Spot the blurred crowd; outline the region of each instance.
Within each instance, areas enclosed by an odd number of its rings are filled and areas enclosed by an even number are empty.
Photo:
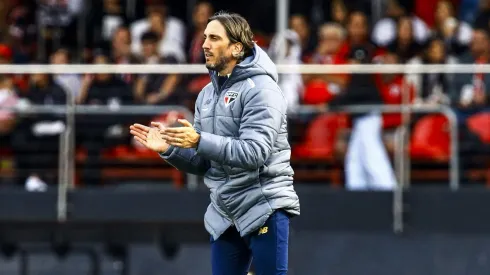
[[[195,5],[188,7],[186,1],[136,0],[113,0],[95,1],[73,0],[3,0],[0,6],[0,64],[203,64],[202,35],[208,19],[216,10],[226,9],[238,12],[249,18],[257,43],[265,49],[277,64],[348,64],[354,62],[368,64],[488,64],[490,56],[490,0],[393,0],[379,1],[382,13],[377,15],[371,0],[291,1],[288,30],[275,34],[275,1],[235,1],[187,1]],[[409,103],[423,105],[448,105],[457,113],[462,139],[469,140],[468,147],[479,148],[490,141],[490,76],[483,74],[396,74],[373,75],[370,84],[354,81],[352,76],[344,74],[325,74],[303,75],[293,72],[280,76],[280,84],[287,97],[291,115],[306,104],[321,108],[343,104],[400,104],[405,96]],[[209,81],[208,75],[178,75],[161,73],[157,75],[116,75],[108,74],[86,75],[0,75],[0,107],[65,104],[68,94],[73,95],[77,104],[114,106],[142,104],[151,105],[183,105],[191,110],[198,93]],[[0,149],[13,154],[15,169],[24,171],[19,181],[30,190],[44,190],[57,174],[40,173],[58,165],[58,136],[66,127],[63,116],[45,114],[24,116],[0,108]],[[349,129],[349,117],[345,114],[309,115],[290,123],[294,157],[303,158],[327,159],[335,155],[345,138],[343,129]],[[77,141],[88,153],[87,166],[96,167],[100,153],[105,147],[123,144],[132,146],[127,134],[126,124],[137,121],[147,123],[152,117],[79,116],[77,120]],[[450,151],[446,117],[435,115],[412,115],[411,155],[430,159],[447,160]],[[394,131],[403,122],[400,114],[385,114],[382,121],[388,148]],[[356,86],[371,87],[369,92],[356,94],[346,99],[339,96]],[[97,183],[94,169],[90,169],[92,182]]]

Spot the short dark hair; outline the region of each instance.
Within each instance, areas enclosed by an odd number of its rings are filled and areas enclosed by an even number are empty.
[[[159,37],[158,36],[155,32],[149,31],[147,32],[145,32],[141,37],[141,41],[144,42],[157,43],[159,41]]]
[[[230,13],[223,11],[221,11],[216,13],[208,19],[208,23],[215,20],[219,21],[224,27],[227,35],[231,43],[241,43],[243,46],[243,51],[241,54],[240,58],[250,55],[251,52],[254,46],[253,33],[246,19],[240,15],[235,13]]]

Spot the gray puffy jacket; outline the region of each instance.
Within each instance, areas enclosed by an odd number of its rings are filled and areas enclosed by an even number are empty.
[[[255,45],[252,56],[248,57],[234,68],[226,82],[219,89],[217,72],[210,71],[212,82],[201,91],[196,102],[194,127],[201,135],[198,149],[184,149],[171,147],[161,156],[172,165],[181,171],[204,176],[204,181],[211,192],[210,196],[211,202],[205,214],[205,227],[215,240],[233,224],[243,237],[260,228],[276,209],[282,209],[294,216],[300,213],[299,199],[293,187],[293,170],[290,164],[291,149],[288,142],[286,112],[287,102],[277,83],[278,77],[276,67],[264,51]]]

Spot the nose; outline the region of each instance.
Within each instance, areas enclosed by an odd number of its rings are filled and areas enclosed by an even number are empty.
[[[202,47],[204,50],[208,50],[210,49],[210,45],[208,39],[206,39],[208,38],[204,39],[202,46]]]

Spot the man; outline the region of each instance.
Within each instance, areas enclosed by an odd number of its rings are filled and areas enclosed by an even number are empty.
[[[353,126],[345,159],[346,189],[356,191],[363,190],[393,190],[397,184],[395,176],[392,167],[382,140],[382,117],[378,112],[373,110],[372,112],[357,114],[352,114],[352,122]],[[354,74],[350,76],[349,83],[344,91],[338,94],[329,104],[330,106],[347,105],[375,105],[383,103],[382,97],[376,87],[373,76],[362,74]],[[350,47],[350,52],[347,58],[351,64],[371,64],[375,53],[377,49],[373,45],[368,42],[361,43],[356,43],[355,46]],[[355,22],[363,13],[355,12],[349,17],[348,27],[352,32],[359,33],[365,32],[361,28],[368,28],[366,19],[366,24],[359,24]]]
[[[34,114],[27,116],[20,116],[15,129],[12,135],[12,147],[16,160],[16,171],[21,172],[18,178],[25,183],[26,190],[31,191],[46,191],[49,184],[53,184],[57,182],[56,166],[58,162],[59,150],[59,136],[66,128],[64,115],[56,114]],[[22,99],[32,105],[57,106],[61,106],[66,104],[66,93],[59,85],[55,83],[50,75],[46,74],[33,74],[31,77],[31,85],[28,93],[22,95]]]
[[[205,30],[203,46],[207,66],[212,81],[199,94],[195,109],[194,126],[184,120],[178,120],[184,127],[166,128],[158,123],[152,123],[153,128],[136,124],[131,127],[131,132],[140,143],[157,152],[166,160],[178,169],[186,172],[204,176],[204,181],[211,192],[211,202],[205,215],[205,226],[211,237],[213,275],[246,274],[252,257],[257,274],[287,274],[288,252],[289,218],[300,214],[299,199],[293,187],[293,170],[290,165],[290,147],[287,140],[286,99],[277,84],[277,70],[266,53],[253,42],[253,34],[246,20],[238,15],[221,12],[211,17]]]
[[[150,74],[146,75],[142,75],[137,79],[135,87],[135,95],[138,100],[147,104],[153,105],[160,104],[165,104],[170,105],[175,104],[179,104],[179,95],[175,92],[179,83],[181,76],[177,74]],[[159,38],[157,34],[153,32],[145,32],[141,38],[143,46],[143,63],[150,64],[177,64],[178,62],[176,58],[172,55],[164,56],[160,56],[158,49],[158,44]]]
[[[332,98],[345,88],[348,79],[346,75],[338,74],[304,74],[303,79],[306,84],[303,97],[303,103],[311,105],[320,105],[328,103]],[[315,52],[308,59],[307,63],[314,64],[345,64],[346,60],[339,52],[345,40],[345,33],[344,29],[341,25],[334,23],[326,23],[320,27],[318,34],[319,42]]]
[[[490,107],[490,88],[490,77],[486,74],[474,73],[476,74],[458,74],[454,76],[454,81],[450,88],[450,92],[452,105],[455,105],[459,123],[464,124],[467,118],[467,117],[484,110]],[[474,29],[473,38],[469,51],[459,58],[459,62],[463,64],[487,64],[490,60],[490,33],[485,29]]]
[[[104,115],[83,115],[77,116],[76,120],[77,124],[80,129],[87,129],[76,134],[78,141],[87,151],[87,158],[84,163],[84,168],[82,174],[82,181],[87,185],[100,185],[102,181],[101,161],[103,150],[109,147],[113,147],[119,145],[129,144],[130,138],[126,128],[129,123],[129,119],[135,119],[135,115]],[[106,106],[111,109],[117,109],[121,106],[126,106],[134,103],[134,98],[131,86],[119,77],[113,74],[97,74],[93,75],[86,75],[83,80],[78,104],[94,106]],[[110,64],[110,59],[109,54],[101,50],[95,52],[94,63],[99,65]]]

